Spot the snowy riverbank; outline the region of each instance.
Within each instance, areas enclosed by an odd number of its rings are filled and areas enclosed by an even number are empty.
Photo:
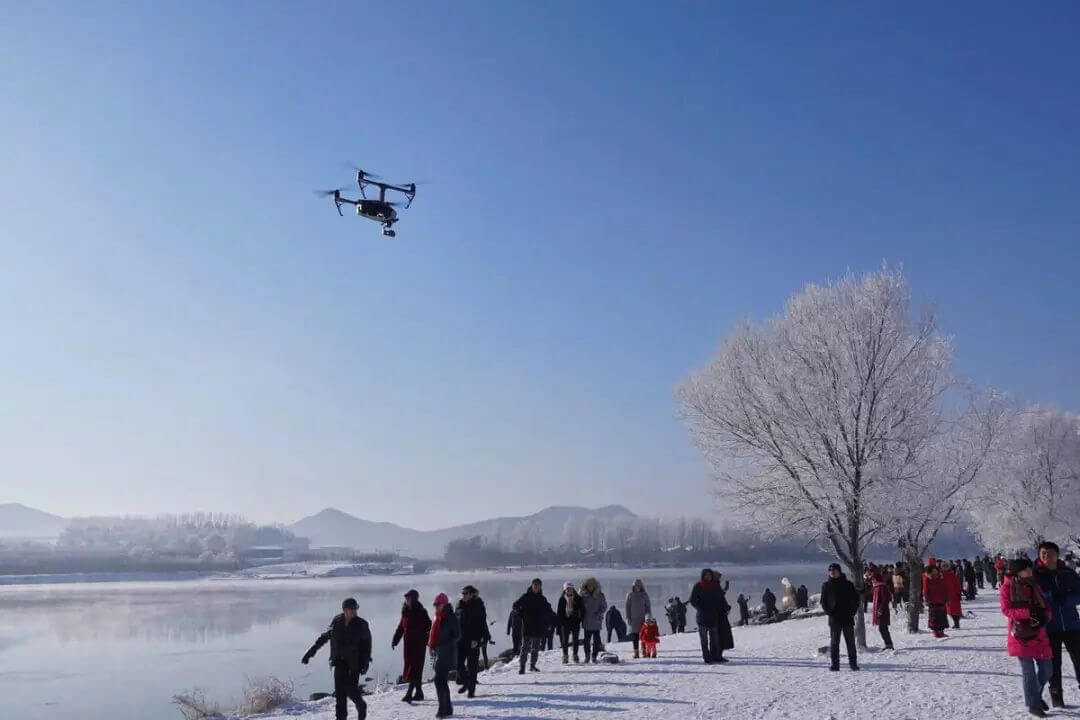
[[[998,610],[996,594],[988,591],[965,608],[974,614],[945,640],[937,641],[927,633],[908,635],[898,621],[893,627],[896,652],[881,651],[877,630],[867,629],[872,648],[860,656],[861,671],[829,672],[827,658],[818,655],[818,648],[828,643],[827,621],[821,617],[766,626],[734,629],[736,647],[728,664],[707,666],[701,663],[696,634],[663,637],[658,660],[632,660],[627,643],[611,646],[623,661],[617,665],[561,665],[558,651],[542,654],[541,672],[518,676],[516,666],[501,667],[482,675],[477,697],[471,701],[455,695],[455,717],[483,720],[536,718],[598,720],[620,712],[631,718],[753,718],[844,719],[881,717],[897,720],[924,718],[950,720],[1025,717],[1017,662],[1006,655],[1004,619]],[[369,718],[376,720],[426,720],[434,715],[434,693],[428,684],[428,700],[411,707],[400,702],[401,693],[395,690],[368,696]],[[295,705],[286,712],[261,718],[327,720],[334,718],[332,699]],[[1067,700],[1080,706],[1077,682],[1068,668],[1065,682]],[[1050,716],[1080,718],[1080,709],[1054,711]]]

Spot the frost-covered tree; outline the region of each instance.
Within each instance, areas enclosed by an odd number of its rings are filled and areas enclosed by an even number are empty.
[[[1051,408],[1035,406],[1018,413],[1009,429],[1002,461],[995,466],[981,502],[972,512],[972,529],[987,547],[1000,551],[1032,547],[1045,538],[1076,543],[1080,540],[1080,416]]]
[[[906,453],[895,453],[891,456],[895,466],[889,474],[893,479],[892,504],[884,507],[885,514],[878,519],[884,538],[894,539],[908,567],[910,598],[907,604],[909,632],[918,632],[920,614],[922,610],[921,579],[924,561],[933,543],[943,528],[963,522],[972,506],[978,503],[983,483],[1001,458],[1001,444],[1012,414],[1010,404],[999,394],[991,392],[982,397],[970,396],[967,406],[952,417],[943,417],[924,432],[915,434],[923,443],[908,447]]]
[[[848,568],[857,586],[861,586],[865,550],[880,529],[879,519],[895,481],[889,474],[898,465],[893,456],[923,441],[918,436],[934,423],[948,378],[951,350],[948,340],[939,335],[934,314],[911,317],[909,288],[901,271],[885,268],[863,276],[850,275],[827,286],[809,285],[790,299],[784,312],[760,325],[746,322],[725,338],[712,362],[685,381],[677,391],[690,432],[715,476],[718,492],[731,510],[764,536],[811,533]],[[856,626],[859,643],[865,646],[865,627],[861,612]]]

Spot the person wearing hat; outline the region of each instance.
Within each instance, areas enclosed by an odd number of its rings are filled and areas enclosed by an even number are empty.
[[[572,646],[573,663],[580,663],[579,648],[581,626],[584,610],[583,601],[572,582],[566,582],[557,604],[556,615],[556,621],[559,632],[562,655],[562,663],[567,664],[570,659],[570,650]]]
[[[1024,557],[1012,560],[999,592],[1001,612],[1008,618],[1007,629],[1007,651],[1010,656],[1018,658],[1021,668],[1024,699],[1030,714],[1037,717],[1045,717],[1049,707],[1042,698],[1042,693],[1052,674],[1053,654],[1047,632],[1047,626],[1053,619],[1053,608],[1046,599],[1038,581],[1034,576],[1031,562]]]
[[[408,690],[403,698],[404,702],[422,701],[424,697],[422,686],[422,678],[425,661],[425,652],[432,622],[427,611],[420,602],[418,590],[412,589],[405,593],[399,623],[392,640],[392,650],[400,641],[404,640],[403,650],[404,664],[401,682],[408,683]]]
[[[850,668],[857,671],[858,667],[854,630],[855,616],[858,610],[860,599],[853,583],[845,577],[839,564],[833,563],[828,566],[829,579],[822,585],[821,596],[821,606],[829,618],[831,671],[839,671],[839,647],[841,634],[845,640]]]
[[[520,663],[519,674],[524,674],[527,661],[532,671],[539,672],[537,665],[539,652],[544,642],[546,630],[553,611],[549,602],[542,593],[542,581],[538,578],[534,578],[525,593],[514,603],[513,608],[521,619],[523,639],[520,654]]]
[[[479,596],[478,590],[473,585],[466,585],[463,589],[456,610],[460,631],[457,665],[457,681],[460,686],[459,693],[467,692],[470,699],[475,696],[481,647],[487,644],[490,637],[484,601]]]
[[[428,645],[431,654],[434,673],[434,683],[438,699],[437,718],[444,718],[453,715],[448,679],[449,673],[456,665],[456,658],[460,632],[458,621],[447,595],[440,592],[434,599],[435,618],[430,633]]]
[[[306,665],[319,649],[329,641],[330,645],[330,655],[329,662],[333,672],[336,707],[336,720],[347,720],[348,706],[347,701],[351,699],[356,706],[358,719],[365,720],[367,708],[359,686],[360,677],[368,671],[371,659],[372,640],[368,623],[357,615],[358,605],[356,599],[348,598],[342,602],[342,612],[333,618],[327,631],[320,635],[302,658],[301,662]]]

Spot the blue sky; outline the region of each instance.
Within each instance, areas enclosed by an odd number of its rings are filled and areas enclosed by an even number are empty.
[[[801,285],[888,262],[904,264],[919,300],[934,302],[957,347],[957,370],[1028,399],[1080,410],[1080,233],[1079,8],[1073,3],[523,3],[112,3],[37,3],[9,7],[0,30],[0,134],[6,141],[0,176],[0,496],[65,514],[215,509],[288,522],[329,505],[373,519],[428,528],[553,505],[622,503],[639,512],[707,512],[708,480],[678,421],[671,389],[741,317],[771,315]],[[370,222],[338,214],[309,191],[349,183],[349,161],[399,181],[429,180],[389,241]]]

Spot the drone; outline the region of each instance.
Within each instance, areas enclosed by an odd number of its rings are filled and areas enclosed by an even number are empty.
[[[356,168],[356,180],[361,198],[351,199],[340,194],[347,188],[340,188],[316,192],[318,194],[332,198],[339,214],[343,216],[342,205],[347,204],[355,206],[357,215],[380,223],[382,227],[382,234],[387,237],[396,237],[396,233],[392,228],[399,218],[396,208],[401,207],[408,209],[416,195],[416,183],[396,184],[381,182],[378,176]],[[395,191],[403,194],[406,200],[403,206],[399,203],[388,201],[386,197],[387,191]],[[368,198],[365,191],[368,186],[378,187],[378,200]]]

